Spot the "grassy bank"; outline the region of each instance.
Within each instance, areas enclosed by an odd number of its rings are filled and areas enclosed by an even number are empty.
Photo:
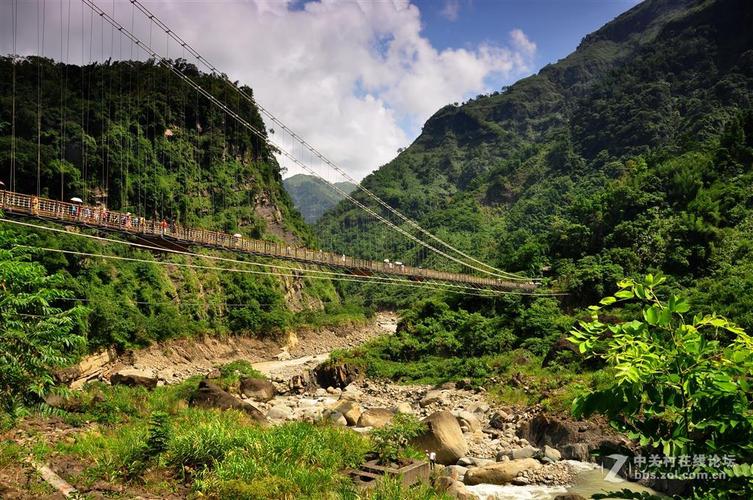
[[[152,391],[141,388],[93,384],[81,392],[69,396],[70,411],[46,408],[15,421],[14,426],[31,434],[31,441],[23,447],[9,440],[0,442],[0,467],[18,466],[29,451],[39,461],[46,463],[85,495],[106,494],[120,499],[141,495],[250,499],[269,498],[442,498],[427,487],[407,489],[394,482],[386,481],[368,495],[357,491],[344,471],[360,465],[373,445],[369,438],[344,428],[321,424],[294,422],[272,427],[261,427],[241,412],[199,409],[188,406],[187,401],[200,379],[194,378],[177,385],[159,387]],[[239,374],[255,376],[242,362],[223,367],[219,385],[229,387],[236,383]],[[66,429],[65,437],[56,440],[55,434],[44,431],[46,421],[53,427]]]

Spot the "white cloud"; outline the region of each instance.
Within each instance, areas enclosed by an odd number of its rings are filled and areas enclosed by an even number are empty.
[[[233,80],[238,80],[253,87],[256,99],[335,162],[359,179],[394,157],[397,149],[412,141],[425,120],[443,105],[486,91],[489,79],[512,79],[527,71],[537,46],[520,30],[511,31],[509,47],[487,44],[439,50],[422,34],[421,11],[407,0],[314,0],[303,3],[286,0],[218,0],[214,1],[152,0],[144,4]],[[88,45],[89,11],[82,13],[79,1],[72,4],[70,62],[81,62],[81,39]],[[47,0],[46,56],[59,58],[60,21],[58,0]],[[36,52],[36,2],[20,2],[29,11],[21,14],[30,34],[25,46],[28,52]],[[164,50],[166,37],[154,28],[150,36],[149,22],[139,18],[136,10],[136,32],[147,41],[151,35],[155,49]],[[111,3],[98,0],[98,4],[109,12],[114,6],[116,17],[129,29],[133,7],[127,1]],[[115,48],[95,49],[94,58],[129,54],[130,44],[115,42]],[[169,57],[181,57],[182,49],[172,44]],[[0,18],[5,18],[7,2],[0,2]],[[94,16],[94,33],[100,35],[100,20]],[[274,138],[290,146],[278,131]]]
[[[440,12],[440,16],[441,15],[450,21],[455,21],[459,18],[460,6],[459,0],[445,0],[444,6]]]

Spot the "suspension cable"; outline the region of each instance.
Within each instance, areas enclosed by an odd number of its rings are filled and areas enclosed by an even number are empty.
[[[332,271],[308,269],[304,268],[237,260],[218,256],[206,255],[125,241],[80,233],[72,233],[66,230],[4,218],[0,218],[0,221],[16,225],[58,233],[62,233],[99,241],[125,245],[136,248],[224,262],[235,264],[248,265],[277,269],[299,273],[314,273],[321,278],[332,277],[336,278],[345,277],[351,280],[355,279],[353,274]],[[460,285],[430,281],[419,284],[406,279],[383,276],[370,276],[359,278],[358,281],[369,281],[380,283],[402,284],[406,286],[448,291],[460,293],[472,294],[483,290],[474,286]],[[494,290],[485,290],[483,296],[511,295],[538,296],[547,296],[564,295],[560,293],[550,293]]]
[[[81,0],[115,28],[145,50],[150,55],[173,72],[187,84],[254,134],[278,150],[297,165],[313,175],[320,177],[314,170],[268,138],[241,116],[179,70],[168,60],[159,54],[101,9],[91,0]],[[531,281],[530,279],[517,276],[511,276],[507,273],[500,274],[483,269],[459,259],[414,236],[354,198],[344,190],[333,184],[333,189],[384,224],[413,241],[457,263],[483,273],[510,280]]]
[[[315,156],[340,174],[348,181],[356,185],[359,189],[405,223],[422,233],[446,248],[453,251],[478,265],[490,269],[486,273],[510,279],[520,279],[528,281],[533,279],[498,269],[475,258],[441,239],[387,203],[374,193],[352,177],[348,173],[326,157],[304,139],[288,127],[279,119],[255,100],[242,89],[230,81],[229,77],[220,71],[189,44],[166,25],[138,0],[129,1],[169,36],[183,47],[209,70],[219,76],[237,92],[248,101],[253,104],[276,125],[280,127]],[[337,186],[315,172],[312,174],[325,182],[342,195],[346,194],[350,202],[354,201],[351,197]],[[467,266],[477,270],[475,267]]]
[[[210,266],[198,264],[182,263],[144,259],[129,257],[93,253],[62,249],[27,245],[18,245],[18,247],[32,249],[46,252],[122,261],[178,267],[227,272],[270,276],[294,278],[299,278],[299,274],[291,273],[283,273],[271,271],[260,271],[217,266]],[[335,277],[315,275],[311,275],[304,278],[332,281],[363,283],[376,283],[385,285],[415,287],[464,295],[487,297],[491,298],[493,295],[437,288],[415,283],[400,283],[370,279],[364,279],[355,276],[341,277]]]

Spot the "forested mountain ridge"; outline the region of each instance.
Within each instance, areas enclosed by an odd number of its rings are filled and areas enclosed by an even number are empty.
[[[278,164],[265,140],[255,136],[186,85],[168,69],[152,61],[108,61],[79,67],[34,57],[15,61],[8,57],[0,59],[0,159],[5,184],[10,183],[13,99],[15,94],[15,164],[16,190],[26,193],[36,193],[38,165],[41,195],[57,199],[78,196],[90,203],[107,203],[108,207],[154,218],[175,220],[188,225],[242,232],[257,237],[308,238],[309,233],[283,187]],[[267,133],[257,107],[229,90],[221,78],[199,72],[196,67],[179,60],[175,66],[211,92],[219,96],[257,129]],[[243,87],[247,94],[253,95],[251,88]]]
[[[313,236],[284,189],[278,165],[268,144],[248,131],[176,78],[169,69],[150,61],[108,61],[80,67],[33,57],[13,61],[8,57],[0,59],[0,176],[10,189],[12,157],[15,161],[15,190],[34,195],[38,179],[40,195],[54,199],[80,197],[88,203],[106,203],[108,208],[186,225],[241,233],[250,237],[313,244]],[[87,335],[88,349],[141,346],[157,340],[193,334],[249,333],[266,335],[278,333],[299,322],[298,313],[339,305],[340,299],[331,282],[300,277],[260,275],[258,266],[241,273],[190,266],[217,262],[181,256],[157,256],[141,250],[87,240],[75,235],[20,229],[5,224],[0,227],[0,252],[10,252],[20,244],[95,254],[116,255],[138,260],[129,262],[33,251],[26,257],[43,266],[48,274],[55,274],[87,312],[78,326]],[[175,62],[179,68],[223,100],[260,131],[266,129],[255,104],[240,99],[219,76],[205,74],[182,61]],[[184,267],[151,264],[158,260],[179,264]],[[14,95],[15,99],[15,143],[12,135]],[[245,259],[228,253],[227,258]]]
[[[291,197],[295,206],[303,216],[307,223],[313,224],[327,211],[343,199],[342,195],[329,186],[323,180],[311,175],[297,174],[283,180],[283,185]],[[337,182],[333,184],[346,193],[350,194],[356,189],[355,185],[349,182]]]
[[[598,298],[622,276],[662,269],[687,287],[700,282],[698,301],[727,312],[753,290],[753,283],[741,281],[747,253],[740,245],[750,236],[753,201],[750,189],[753,136],[753,30],[753,5],[740,0],[670,1],[646,0],[587,37],[573,54],[500,92],[478,97],[464,104],[445,106],[427,121],[419,138],[395,159],[362,182],[368,188],[453,243],[505,269],[537,275],[550,268],[560,287],[571,292],[571,305],[585,305]],[[344,220],[359,217],[345,204],[341,204],[318,222],[319,231],[343,246],[358,247]],[[738,297],[730,303],[718,303],[706,290],[723,284]],[[739,306],[740,321],[753,326],[753,318]],[[443,265],[429,260],[426,266]]]

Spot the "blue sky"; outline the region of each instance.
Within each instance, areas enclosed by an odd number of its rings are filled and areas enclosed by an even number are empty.
[[[536,71],[547,64],[559,60],[575,50],[582,38],[637,4],[638,0],[420,0],[412,1],[420,10],[423,23],[423,33],[436,49],[471,47],[483,43],[502,45],[508,44],[508,34],[513,29],[520,29],[538,46],[533,62]]]

